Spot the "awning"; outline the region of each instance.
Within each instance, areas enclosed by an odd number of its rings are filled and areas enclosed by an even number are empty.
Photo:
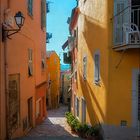
[[[68,45],[68,39],[62,46],[63,51]]]

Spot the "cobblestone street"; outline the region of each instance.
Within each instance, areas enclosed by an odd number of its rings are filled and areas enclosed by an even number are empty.
[[[53,110],[49,110],[48,113],[48,118],[40,125],[39,125],[30,131],[28,135],[26,137],[15,139],[18,140],[81,140],[77,135],[72,133],[71,130],[66,121],[65,114],[65,113],[68,109],[67,110],[67,106],[60,106],[60,108]]]

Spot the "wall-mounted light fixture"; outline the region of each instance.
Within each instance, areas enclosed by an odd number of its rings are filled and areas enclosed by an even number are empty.
[[[21,28],[24,24],[25,18],[21,12],[19,10],[19,12],[15,14],[14,18],[17,26],[19,28],[15,29],[7,29],[7,27],[5,27],[4,23],[2,26],[2,41],[5,41],[7,37],[8,38],[11,39],[10,36],[14,34],[19,32],[21,29]]]

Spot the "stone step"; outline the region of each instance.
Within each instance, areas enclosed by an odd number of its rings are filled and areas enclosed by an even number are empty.
[[[78,137],[66,136],[41,136],[39,137],[24,137],[13,139],[16,140],[85,140]]]

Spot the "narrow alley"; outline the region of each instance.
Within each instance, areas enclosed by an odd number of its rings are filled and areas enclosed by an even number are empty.
[[[61,105],[60,106],[58,109],[50,110],[48,112],[48,116],[43,123],[37,126],[29,132],[29,134],[25,137],[14,139],[17,140],[82,140],[77,135],[72,133],[71,130],[71,129],[68,125],[66,121],[65,114],[66,111],[67,113],[67,106]]]

